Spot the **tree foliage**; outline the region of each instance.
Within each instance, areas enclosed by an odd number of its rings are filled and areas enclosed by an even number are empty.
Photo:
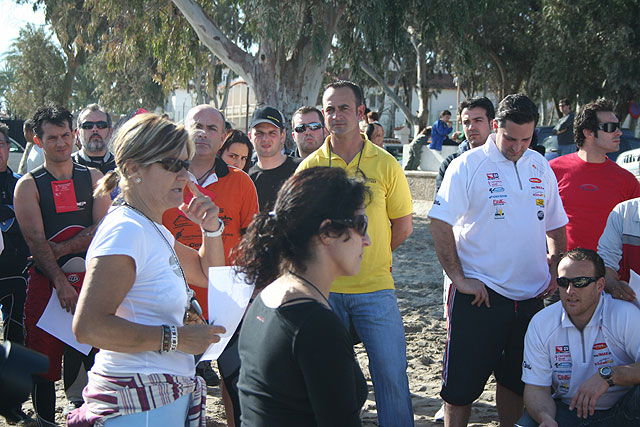
[[[8,108],[13,115],[24,117],[30,116],[37,106],[47,101],[62,102],[62,87],[65,71],[65,64],[62,52],[53,42],[51,36],[44,29],[29,24],[19,31],[19,35],[12,45],[5,58],[6,66],[5,73],[8,87],[3,88],[4,96],[7,100]]]

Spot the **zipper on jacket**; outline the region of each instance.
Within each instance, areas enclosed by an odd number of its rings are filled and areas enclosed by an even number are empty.
[[[521,190],[523,190],[523,187],[520,178],[519,173],[518,171],[516,162],[513,162],[514,166],[520,189]]]

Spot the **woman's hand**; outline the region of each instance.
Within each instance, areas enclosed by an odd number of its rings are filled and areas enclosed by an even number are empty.
[[[202,228],[207,231],[218,231],[220,224],[218,219],[219,209],[210,198],[202,193],[193,182],[189,181],[187,185],[194,197],[190,201],[188,204],[182,203],[179,208],[190,220]]]
[[[203,325],[189,325],[178,328],[178,350],[190,354],[201,354],[208,348],[210,344],[215,343],[220,341],[220,335],[226,332],[225,328],[221,326],[209,325]]]

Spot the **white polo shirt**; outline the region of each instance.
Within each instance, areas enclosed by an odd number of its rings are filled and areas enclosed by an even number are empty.
[[[504,157],[495,144],[496,135],[492,134],[483,146],[465,152],[450,164],[429,214],[430,218],[442,220],[452,226],[458,254],[466,277],[480,280],[499,294],[514,300],[523,300],[535,297],[547,288],[550,278],[547,261],[546,232],[566,225],[568,221],[559,196],[556,179],[547,161],[537,152],[528,149],[516,163]]]
[[[530,322],[525,339],[525,344],[522,379],[526,384],[541,386],[552,386],[554,399],[559,398],[568,406],[580,386],[603,366],[615,366],[632,364],[640,361],[640,334],[636,332],[640,321],[640,311],[632,303],[613,299],[607,294],[603,293],[593,316],[582,332],[576,328],[560,303],[553,304],[537,313]],[[632,387],[624,386],[612,386],[596,402],[596,410],[605,410],[610,408]]]

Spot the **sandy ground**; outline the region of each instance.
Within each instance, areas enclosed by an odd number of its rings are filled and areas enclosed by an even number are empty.
[[[408,373],[416,426],[444,425],[431,419],[440,407],[441,403],[439,396],[442,358],[446,334],[446,324],[443,318],[442,299],[442,272],[436,257],[431,236],[428,229],[429,221],[425,214],[430,207],[430,203],[415,203],[414,231],[407,241],[394,252],[393,273],[396,285],[398,302],[404,321],[407,345]],[[492,378],[480,400],[474,404],[469,426],[498,426],[494,399],[495,383]],[[366,353],[361,344],[355,348],[358,359],[369,385],[369,396],[363,408],[362,416],[363,426],[377,426],[376,407]],[[207,404],[207,427],[226,426],[225,418],[219,388],[209,388]],[[57,421],[64,426],[62,411],[65,401],[61,383],[58,383],[58,406]],[[24,404],[25,412],[33,414],[30,402]]]

